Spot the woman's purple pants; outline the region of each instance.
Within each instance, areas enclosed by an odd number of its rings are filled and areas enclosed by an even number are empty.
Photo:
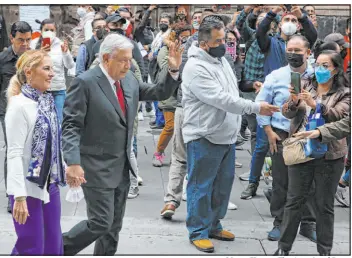
[[[16,233],[18,238],[14,247],[11,255],[63,255],[63,242],[60,222],[61,214],[61,207],[59,187],[55,184],[50,184],[49,186],[50,202],[46,204],[39,199],[28,197],[26,198],[29,215],[24,225],[18,224],[13,218]],[[10,196],[12,208],[14,204],[14,195]]]

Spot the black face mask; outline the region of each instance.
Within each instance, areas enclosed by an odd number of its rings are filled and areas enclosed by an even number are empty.
[[[177,17],[179,20],[185,20],[186,19],[186,15],[184,14],[178,14]]]
[[[304,55],[302,54],[290,53],[286,53],[286,58],[288,63],[291,67],[296,68],[301,67],[304,63]]]
[[[181,39],[181,43],[184,44],[188,41],[189,37],[185,37]]]
[[[105,28],[101,28],[96,31],[96,36],[98,39],[99,40],[103,39],[108,33],[108,32]]]
[[[222,44],[217,47],[212,47],[214,48],[209,47],[209,51],[208,52],[210,56],[211,54],[211,56],[216,58],[220,58],[224,56],[226,52],[226,48],[225,44]]]
[[[120,28],[116,29],[110,29],[111,34],[112,33],[116,33],[121,35],[125,35],[125,32]]]
[[[162,32],[166,32],[168,29],[168,25],[166,24],[159,24],[159,27]]]
[[[347,55],[347,49],[343,49],[340,53],[340,54],[342,58],[342,59],[346,59],[345,58]]]

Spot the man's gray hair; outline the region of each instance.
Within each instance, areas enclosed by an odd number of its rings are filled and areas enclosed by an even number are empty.
[[[207,41],[211,40],[211,33],[213,29],[220,30],[225,28],[224,23],[222,19],[219,15],[210,15],[205,17],[200,25],[198,33],[198,41],[199,43],[203,41],[207,42]]]
[[[100,47],[99,55],[99,59],[102,64],[103,62],[103,56],[106,54],[112,55],[115,50],[122,49],[133,49],[134,45],[131,43],[129,39],[124,36],[117,34],[110,34],[105,38]]]

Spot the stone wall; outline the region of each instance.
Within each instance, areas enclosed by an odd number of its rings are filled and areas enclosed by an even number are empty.
[[[318,31],[319,38],[323,38],[328,34],[334,32],[341,32],[344,36],[347,17],[350,17],[350,5],[316,5],[318,24],[319,24]],[[51,16],[56,22],[58,26],[58,36],[61,37],[63,31],[70,34],[71,29],[75,27],[78,22],[77,16],[76,14],[77,6],[73,5],[50,5]],[[18,5],[0,5],[0,13],[5,17],[8,33],[12,24],[17,21],[18,21],[19,13]],[[176,11],[176,5],[160,5],[160,8],[153,12],[153,25],[156,26],[157,17],[163,12],[169,12],[174,15]],[[200,10],[212,7],[209,5],[190,5],[190,13],[196,10]],[[238,5],[232,5],[231,10],[226,13],[231,16],[236,10],[237,12]],[[131,8],[135,11],[142,8],[142,5],[136,5]],[[101,5],[102,11],[105,5]]]

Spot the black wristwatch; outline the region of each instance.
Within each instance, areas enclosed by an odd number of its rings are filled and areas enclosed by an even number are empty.
[[[174,73],[180,72],[179,71],[179,69],[173,69],[169,68],[169,72]]]

